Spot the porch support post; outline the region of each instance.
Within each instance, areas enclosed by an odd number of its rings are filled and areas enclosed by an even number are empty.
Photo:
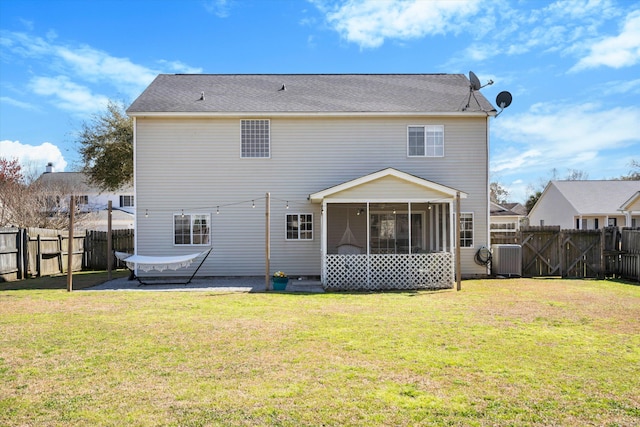
[[[461,290],[461,265],[460,232],[461,209],[460,204],[460,193],[459,190],[456,194],[456,216],[455,227],[456,231],[455,236],[455,243],[456,251],[455,256],[456,290],[459,291]]]
[[[270,290],[270,261],[271,257],[270,236],[270,193],[267,191],[265,199],[265,290],[268,291]]]
[[[321,255],[322,259],[321,278],[323,285],[327,285],[327,261],[326,257],[327,253],[327,241],[328,237],[327,235],[328,231],[327,226],[327,204],[326,200],[323,200],[321,210],[321,228],[322,232],[321,235]]]

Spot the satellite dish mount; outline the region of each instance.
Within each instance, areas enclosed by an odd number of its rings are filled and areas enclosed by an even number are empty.
[[[464,111],[470,107],[470,100],[472,95],[479,107],[480,105],[475,95],[475,92],[485,87],[494,83],[491,79],[484,85],[482,85],[479,79],[473,71],[469,71],[469,80],[470,84],[469,86],[470,90],[469,91],[469,95],[467,103],[463,111]]]
[[[502,91],[497,95],[496,100],[496,104],[500,109],[500,111],[496,114],[495,118],[496,117],[501,114],[504,110],[506,108],[511,104],[512,100],[512,96],[510,92],[506,91]]]

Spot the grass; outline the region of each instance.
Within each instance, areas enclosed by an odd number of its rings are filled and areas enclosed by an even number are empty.
[[[38,289],[0,292],[0,425],[111,426],[265,426],[355,426],[359,425],[426,426],[628,426],[640,424],[640,323],[640,286],[611,281],[513,279],[463,282],[463,291],[344,294],[317,294],[182,292],[66,292],[62,290]]]

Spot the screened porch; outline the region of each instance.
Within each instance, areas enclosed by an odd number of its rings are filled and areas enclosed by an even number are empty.
[[[453,241],[454,243],[453,210],[455,199],[467,197],[466,193],[393,168],[387,168],[334,186],[309,195],[309,200],[315,203],[322,203],[322,279],[324,287],[331,290],[433,289],[452,288],[455,281]]]
[[[420,289],[451,288],[454,282],[453,255],[452,245],[453,237],[451,202],[393,203],[365,203],[327,203],[326,208],[326,253],[324,257],[323,283],[327,289],[340,290]]]

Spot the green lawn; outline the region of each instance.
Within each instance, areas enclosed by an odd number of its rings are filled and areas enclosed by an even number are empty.
[[[463,291],[348,294],[342,293],[317,294],[192,292],[67,292],[61,289],[8,290],[0,292],[0,425],[21,426],[306,426],[382,425],[387,426],[631,426],[640,424],[640,286],[611,281],[506,279],[462,282]]]

